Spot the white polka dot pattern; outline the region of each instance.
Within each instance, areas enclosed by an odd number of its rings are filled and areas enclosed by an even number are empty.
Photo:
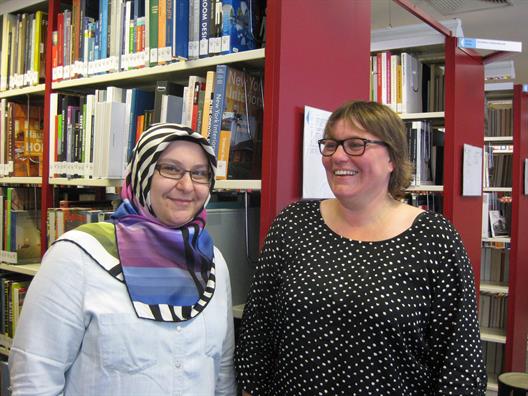
[[[246,306],[236,356],[238,378],[244,390],[254,395],[485,395],[486,376],[481,349],[472,270],[458,234],[442,215],[426,212],[420,214],[410,228],[394,238],[378,242],[360,242],[341,237],[328,228],[321,217],[318,200],[290,205],[277,217],[268,234]]]

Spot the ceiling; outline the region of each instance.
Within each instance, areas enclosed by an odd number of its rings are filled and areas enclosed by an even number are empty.
[[[500,60],[513,60],[515,67],[515,76],[514,83],[528,83],[528,30],[526,26],[528,18],[528,0],[408,0],[435,19],[440,21],[458,17],[462,22],[462,29],[465,37],[517,41],[522,42],[523,52],[510,55],[506,58],[501,58]],[[391,0],[372,0],[372,29],[376,29],[421,23],[421,21]],[[435,2],[439,5],[449,6],[460,5],[459,10],[473,5],[480,8],[493,6],[493,8],[464,12],[457,11],[453,14],[443,15],[436,9],[430,6],[429,1]],[[503,3],[510,3],[505,7]]]

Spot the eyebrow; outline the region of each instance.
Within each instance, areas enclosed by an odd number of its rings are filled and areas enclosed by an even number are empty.
[[[162,159],[158,161],[158,164],[163,165],[176,165],[185,168],[184,164],[177,160],[167,159]],[[205,163],[207,164],[197,164],[192,166],[191,169],[202,168],[209,168],[209,164]]]

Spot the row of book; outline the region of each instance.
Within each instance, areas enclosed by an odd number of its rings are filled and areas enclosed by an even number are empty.
[[[74,229],[83,224],[105,221],[109,220],[114,211],[105,205],[101,208],[93,208],[96,206],[91,202],[86,202],[84,207],[69,207],[49,208],[47,216],[47,226],[48,224],[47,235],[48,247],[62,235],[66,232]]]
[[[486,369],[489,377],[496,378],[503,370],[504,344],[497,343],[493,342],[483,341],[483,350],[484,360],[486,365]]]
[[[496,248],[492,247],[482,247],[481,253],[480,276],[480,280],[486,282],[490,282],[507,285],[509,278],[509,249]]]
[[[0,235],[2,243],[2,247],[0,251],[0,261],[15,264],[21,264],[39,262],[41,250],[40,233],[40,188],[32,187],[28,188],[20,187],[1,187],[0,192]]]
[[[5,272],[0,274],[0,301],[2,309],[2,315],[0,319],[0,332],[8,338],[6,339],[12,339],[15,333],[18,321],[23,304],[25,296],[31,280],[30,276],[14,273],[9,273]]]
[[[404,202],[413,206],[418,207],[424,210],[432,211],[438,213],[443,213],[443,197],[441,194],[428,192],[424,192],[422,193],[418,192],[416,193],[410,193],[405,195]]]
[[[512,213],[511,196],[504,193],[490,192],[492,193],[483,193],[482,238],[486,239],[487,238],[506,237],[511,235],[511,227]]]
[[[41,176],[42,172],[43,140],[44,116],[43,105],[35,101],[23,103],[12,101],[2,98],[0,101],[0,177],[7,176],[23,177],[28,176]]]
[[[489,295],[481,292],[479,301],[480,305],[479,312],[479,321],[482,328],[504,329],[507,316],[507,296],[497,294]]]
[[[371,56],[370,61],[371,76],[370,81],[370,99],[389,106],[398,113],[411,113],[444,111],[444,95],[445,66],[438,64],[424,64],[416,55],[405,52],[398,54],[387,51],[383,51]]]
[[[443,167],[444,145],[444,133],[442,129],[434,128],[430,121],[408,121],[405,123],[407,132],[409,158],[413,166],[413,170],[411,186],[430,185],[443,185]]]
[[[2,29],[0,65],[0,91],[18,88],[25,86],[36,85],[44,80],[45,72],[45,47],[47,32],[47,14],[41,11],[37,11],[33,13],[7,14],[2,15]]]
[[[508,145],[499,146],[491,145],[487,145],[484,152],[483,181],[483,187],[512,187],[512,167],[513,165],[512,146]]]
[[[123,70],[167,64],[174,61],[200,58],[249,50],[260,47],[263,41],[265,18],[265,0],[91,0],[74,0],[71,8],[58,14],[57,23],[57,30],[53,32],[52,43],[52,64],[54,81]]]
[[[491,137],[502,136],[513,136],[513,113],[512,100],[491,100],[487,102],[485,136]]]
[[[173,122],[187,126],[199,132],[211,142],[218,159],[217,179],[260,179],[260,167],[263,108],[262,77],[225,65],[218,65],[215,71],[208,71],[206,77],[190,76],[186,87],[166,81],[157,81],[154,92],[138,88],[126,89],[115,87],[98,90],[93,94],[83,95],[65,95],[53,93],[50,99],[50,174],[69,177],[122,178],[133,147],[143,131],[153,123],[162,122]]]

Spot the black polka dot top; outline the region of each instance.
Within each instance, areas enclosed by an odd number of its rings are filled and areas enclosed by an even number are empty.
[[[261,255],[245,309],[235,359],[238,379],[243,389],[253,395],[485,395],[486,376],[481,349],[472,269],[458,234],[442,215],[429,212],[421,213],[410,228],[394,238],[375,242],[365,242],[347,239],[333,232],[323,221],[317,201],[293,203],[279,215],[270,229]]]

